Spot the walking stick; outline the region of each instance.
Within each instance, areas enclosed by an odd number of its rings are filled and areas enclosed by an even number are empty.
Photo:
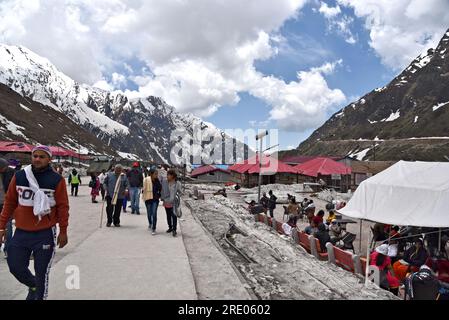
[[[104,210],[104,206],[105,200],[103,200],[101,212],[100,225],[99,227],[102,228],[103,214]]]

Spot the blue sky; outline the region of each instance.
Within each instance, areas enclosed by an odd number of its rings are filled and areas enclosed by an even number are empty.
[[[298,18],[288,20],[279,32],[287,39],[289,44],[297,53],[293,55],[289,52],[282,52],[267,61],[256,61],[257,70],[267,75],[273,75],[283,79],[287,82],[296,80],[296,72],[319,66],[329,61],[343,60],[342,65],[336,68],[335,72],[326,76],[329,87],[341,89],[347,98],[347,102],[334,107],[333,111],[336,111],[374,89],[383,86],[389,82],[398,72],[382,64],[381,60],[374,50],[369,46],[369,31],[364,26],[364,20],[356,17],[352,9],[345,8],[341,11],[354,18],[351,28],[353,33],[357,35],[358,41],[354,44],[347,43],[344,38],[334,32],[330,32],[324,16],[313,9],[318,7],[314,4],[309,4],[304,7],[301,14]],[[269,117],[270,106],[260,99],[247,94],[240,94],[241,99],[237,106],[228,106],[220,108],[216,113],[206,119],[221,128],[248,127],[251,120],[266,121]],[[311,129],[304,132],[292,132],[283,130],[279,131],[280,148],[285,149],[289,146],[297,147],[301,141],[306,139],[315,129]],[[267,128],[279,128],[274,121],[270,121]],[[329,112],[329,118],[334,112]],[[332,1],[327,2],[332,5]]]

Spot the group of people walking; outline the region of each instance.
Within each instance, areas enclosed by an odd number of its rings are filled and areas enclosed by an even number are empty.
[[[182,191],[181,185],[177,178],[177,172],[173,169],[167,170],[164,168],[159,170],[155,167],[151,167],[145,172],[146,178],[138,162],[135,162],[130,170],[125,171],[121,164],[117,164],[107,173],[104,169],[99,176],[92,174],[89,186],[91,189],[92,202],[96,203],[96,197],[101,193],[103,201],[106,201],[107,227],[115,226],[120,228],[120,215],[122,211],[126,212],[128,198],[131,203],[131,214],[140,215],[140,196],[144,202],[147,213],[149,230],[155,235],[157,224],[157,210],[161,201],[165,209],[168,227],[166,233],[172,233],[173,237],[177,235],[177,219],[180,214],[180,208],[179,197]]]

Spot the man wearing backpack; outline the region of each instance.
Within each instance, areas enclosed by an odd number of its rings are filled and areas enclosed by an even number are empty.
[[[404,299],[407,299],[407,295],[410,300],[437,300],[439,297],[439,293],[440,285],[438,280],[433,274],[430,268],[426,265],[422,265],[418,272],[413,273],[405,279],[405,294]]]

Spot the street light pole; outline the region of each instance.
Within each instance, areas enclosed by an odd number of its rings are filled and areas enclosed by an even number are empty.
[[[256,137],[256,141],[259,140],[260,140],[259,159],[259,168],[258,187],[258,203],[260,203],[261,185],[262,175],[261,177],[262,159],[263,155],[262,148],[262,138],[268,135],[268,130],[264,130],[266,131],[259,133]]]

